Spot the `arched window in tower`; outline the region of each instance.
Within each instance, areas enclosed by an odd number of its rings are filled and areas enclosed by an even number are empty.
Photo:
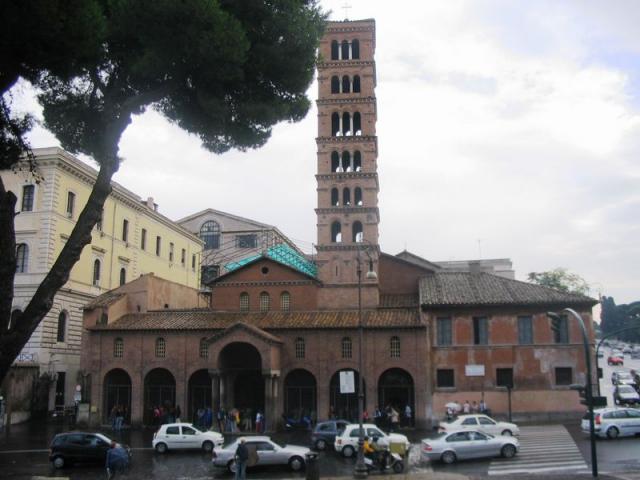
[[[342,93],[350,93],[351,89],[350,80],[349,76],[345,75],[342,78]]]
[[[353,84],[352,89],[353,93],[360,93],[361,89],[360,83],[360,79],[359,75],[355,75],[353,79]]]
[[[243,292],[240,294],[239,301],[239,307],[241,312],[248,312],[249,310],[249,295],[247,292]]]
[[[351,204],[351,200],[350,189],[348,188],[344,188],[343,191],[343,206],[350,206]]]
[[[343,171],[347,172],[351,172],[352,171],[351,162],[351,155],[349,151],[343,151],[342,154],[342,165]]]
[[[336,188],[332,188],[331,191],[331,205],[335,207],[338,206],[339,206],[339,190]]]
[[[340,129],[340,117],[339,113],[335,112],[331,116],[332,120],[331,135],[334,136],[338,136],[341,134]]]
[[[101,264],[99,259],[94,260],[92,284],[95,286],[99,286],[100,282]]]
[[[261,292],[259,298],[260,310],[263,314],[264,313],[268,312],[270,309],[270,297],[269,293],[265,292]]]
[[[347,60],[350,58],[350,54],[349,49],[350,51],[350,45],[348,41],[347,40],[343,40],[341,44],[341,59],[343,60]]]
[[[342,135],[345,136],[351,135],[351,117],[350,113],[346,112],[345,111],[342,115]]]
[[[123,266],[120,270],[119,278],[120,286],[124,285],[126,282],[126,270]]]
[[[362,190],[360,187],[356,187],[354,191],[354,205],[358,206],[362,206],[363,204],[362,194]]]
[[[338,152],[334,150],[331,154],[331,171],[334,172],[338,172],[340,167],[340,156]]]
[[[332,76],[331,81],[331,93],[334,94],[340,93],[340,81],[338,76]]]
[[[361,116],[360,112],[355,112],[353,116],[353,122],[352,135],[362,135]]]
[[[341,225],[339,221],[334,221],[331,225],[331,242],[338,243],[340,243],[342,240]]]
[[[361,222],[357,221],[354,221],[352,227],[352,241],[355,243],[362,243],[363,241],[363,227]]]
[[[354,154],[354,171],[359,173],[362,169],[361,165],[362,163],[361,156],[361,152],[359,151],[355,151]]]
[[[351,58],[354,59],[359,59],[359,40],[355,38],[352,42],[351,47],[351,54],[352,52]]]
[[[339,60],[340,46],[337,40],[333,40],[331,44],[331,59],[334,60]]]

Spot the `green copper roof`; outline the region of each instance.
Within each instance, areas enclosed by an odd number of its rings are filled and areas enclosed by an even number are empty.
[[[266,254],[258,254],[250,256],[236,262],[231,262],[225,265],[226,271],[232,271],[252,262],[264,255],[269,258],[280,263],[295,269],[305,274],[313,277],[317,277],[317,266],[312,262],[308,260],[295,250],[285,244],[278,244],[267,249]]]

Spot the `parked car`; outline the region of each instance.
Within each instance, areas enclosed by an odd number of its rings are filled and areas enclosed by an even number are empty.
[[[515,457],[520,447],[519,442],[515,437],[503,435],[495,436],[472,430],[458,430],[449,432],[442,432],[433,437],[421,440],[421,455],[424,460],[439,461],[448,464],[464,459],[501,456],[507,458]]]
[[[244,437],[247,448],[256,450],[258,459],[256,465],[288,465],[291,470],[298,471],[305,467],[305,455],[311,451],[308,447],[290,445],[282,446],[273,441],[267,436]],[[240,439],[236,440],[224,447],[218,446],[213,451],[213,464],[218,467],[227,468],[229,472],[235,473],[236,468],[236,464],[234,459],[236,450]]]
[[[617,365],[621,366],[625,364],[624,363],[623,356],[619,354],[613,354],[613,353],[608,357],[607,361],[608,365]]]
[[[363,424],[364,435],[370,438],[377,437],[379,445],[387,447],[393,452],[403,455],[410,449],[410,443],[405,435],[393,433],[387,434],[382,431],[374,424]],[[334,444],[336,452],[341,453],[345,457],[353,457],[357,451],[360,431],[358,424],[351,424],[346,426],[342,433],[336,437]]]
[[[640,350],[636,349],[630,354],[630,358],[633,359],[640,359]]]
[[[336,436],[342,432],[350,422],[343,420],[331,420],[317,423],[311,435],[311,445],[317,450],[325,450],[329,446],[334,444]]]
[[[619,436],[632,436],[640,433],[640,409],[632,408],[604,408],[594,410],[594,424],[595,434],[600,437],[613,439]],[[581,428],[584,433],[589,433],[589,414],[588,412],[582,417]]]
[[[614,403],[618,405],[632,405],[640,402],[640,396],[633,386],[626,384],[616,385],[613,394]]]
[[[635,380],[629,372],[617,370],[612,373],[612,385],[635,385]]]
[[[112,440],[106,436],[100,433],[72,432],[67,432],[55,435],[51,443],[49,453],[49,459],[55,468],[62,468],[65,466],[76,463],[100,463],[104,466],[106,459],[107,451],[111,448]],[[129,447],[122,444],[116,443],[116,445],[125,449],[130,460],[131,457],[131,451]]]
[[[438,428],[440,432],[450,432],[462,429],[466,429],[478,431],[492,435],[519,435],[519,429],[517,425],[507,422],[499,422],[484,414],[461,415],[449,421],[441,423]]]
[[[624,355],[625,354],[630,354],[632,352],[632,348],[629,346],[625,346],[622,351]]]
[[[201,449],[207,452],[211,452],[217,446],[221,446],[224,442],[224,438],[221,433],[210,431],[201,431],[191,424],[187,423],[172,423],[162,425],[157,432],[154,433],[152,445],[156,452],[160,453],[164,453],[169,450],[186,449]]]

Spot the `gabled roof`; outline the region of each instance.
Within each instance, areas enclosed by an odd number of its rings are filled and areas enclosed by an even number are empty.
[[[598,301],[583,295],[564,292],[534,284],[506,278],[487,273],[451,272],[438,272],[420,279],[420,303],[423,307],[462,306],[541,305],[559,304],[568,305],[578,304],[592,306]]]
[[[211,214],[226,217],[234,220],[243,222],[254,226],[258,229],[276,229],[276,227],[243,217],[235,215],[225,212],[209,208],[203,210],[178,220],[176,222],[181,224],[188,221]]]
[[[85,310],[91,310],[97,308],[101,308],[110,306],[118,300],[126,295],[125,293],[114,290],[110,290],[100,295],[89,302],[82,308]]]
[[[281,339],[253,325],[239,321],[207,339],[208,343],[213,343],[238,330],[243,330],[253,336],[260,338],[269,343],[284,343]]]
[[[428,269],[432,271],[437,271],[442,269],[442,267],[426,259],[408,251],[406,249],[401,252],[395,255],[390,255],[390,256],[404,261],[408,263]]]
[[[114,322],[106,325],[95,325],[87,328],[94,331],[109,330],[123,331],[164,330],[214,330],[225,329],[239,322],[262,329],[276,330],[283,329],[327,329],[358,328],[358,310],[338,311],[272,312],[263,313],[257,312],[219,312],[203,309],[201,310],[162,310],[127,314]],[[366,310],[362,312],[363,326],[370,328],[420,328],[424,327],[417,309],[403,309]]]
[[[269,247],[265,252],[244,258],[236,262],[227,263],[224,267],[229,273],[254,262],[262,258],[267,258],[300,272],[315,279],[317,276],[317,266],[296,250],[285,244],[280,244]]]

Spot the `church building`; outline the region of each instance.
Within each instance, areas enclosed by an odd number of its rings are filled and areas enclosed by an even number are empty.
[[[590,329],[593,299],[487,273],[480,263],[469,262],[467,269],[452,270],[405,252],[396,256],[380,251],[379,242],[377,110],[376,106],[375,21],[371,20],[329,22],[319,48],[318,76],[317,195],[317,255],[311,260],[285,242],[273,244],[256,255],[228,264],[211,282],[208,302],[202,302],[202,292],[191,290],[192,308],[169,308],[164,296],[186,295],[184,287],[147,276],[107,293],[85,306],[83,368],[90,374],[93,421],[104,422],[114,404],[126,405],[133,424],[150,423],[154,405],[180,405],[185,419],[194,420],[197,410],[204,407],[264,411],[269,430],[278,429],[282,416],[310,415],[319,421],[331,416],[358,420],[358,389],[364,385],[364,407],[371,417],[376,407],[411,408],[410,424],[425,428],[443,416],[446,402],[485,401],[497,415],[505,415],[510,401],[514,419],[567,417],[582,411],[577,394],[568,385],[586,381],[580,328],[570,319],[562,318],[553,331],[545,312],[570,307],[581,313]],[[340,372],[353,372],[354,393],[341,391]]]

